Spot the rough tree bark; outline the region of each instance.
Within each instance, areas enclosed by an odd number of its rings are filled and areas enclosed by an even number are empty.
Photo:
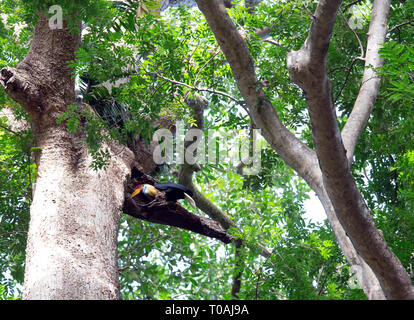
[[[41,150],[36,159],[38,170],[34,198],[31,207],[31,216],[28,237],[25,277],[23,299],[116,299],[120,297],[117,256],[117,235],[124,196],[124,184],[129,172],[129,163],[133,156],[127,151],[113,150],[111,165],[106,172],[95,172],[89,166],[91,159],[85,148],[84,135],[81,129],[77,134],[68,133],[64,124],[58,125],[56,120],[75,100],[72,70],[67,67],[67,63],[75,59],[75,51],[80,43],[80,34],[70,34],[67,29],[50,30],[47,17],[40,15],[28,55],[16,68],[6,68],[1,71],[0,81],[9,95],[23,106],[29,114],[36,145]]]
[[[75,99],[73,78],[66,62],[73,60],[80,41],[79,36],[70,34],[66,29],[50,31],[47,19],[41,16],[36,28],[29,53],[16,69],[8,68],[1,70],[0,81],[7,93],[27,110],[40,152],[37,157],[38,173],[32,206],[28,241],[25,280],[23,298],[28,299],[114,299],[120,298],[116,248],[116,239],[130,171],[134,155],[127,149],[120,149],[116,146],[108,146],[112,153],[111,165],[107,171],[97,172],[90,169],[91,158],[84,145],[84,134],[81,129],[75,134],[69,133],[63,124],[59,125],[56,120]],[[361,285],[369,298],[413,298],[411,284],[404,269],[386,245],[382,236],[375,226],[349,171],[349,163],[356,143],[377,96],[371,92],[360,92],[361,99],[356,101],[353,120],[349,120],[349,129],[342,131],[343,143],[339,132],[330,94],[330,84],[325,72],[326,54],[332,28],[340,1],[320,1],[308,40],[302,50],[290,55],[289,64],[293,80],[302,86],[308,95],[307,100],[311,116],[316,149],[316,153],[296,138],[281,122],[274,108],[257,83],[253,62],[244,39],[238,32],[227,13],[222,0],[198,0],[198,3],[230,64],[240,90],[249,108],[255,124],[262,129],[263,135],[286,162],[304,178],[320,198],[339,243],[348,261],[356,272]],[[375,0],[371,25],[366,64],[378,65],[376,45],[383,38],[374,35],[383,29],[390,1]],[[152,218],[138,206],[137,215],[142,214],[142,218],[156,222],[169,224],[154,206]],[[214,224],[212,229],[224,243],[233,240]],[[186,216],[198,228],[198,220],[177,208],[177,216]],[[366,81],[374,91],[379,87],[366,70]],[[329,134],[337,148],[331,154],[326,151],[333,147],[324,134]],[[203,233],[208,233],[210,221],[206,221]]]
[[[237,30],[221,0],[196,0],[230,65],[238,87],[250,111],[252,119],[258,127],[262,129],[262,134],[288,165],[292,167],[310,186],[317,194],[324,207],[331,225],[346,258],[356,272],[360,283],[369,298],[378,299],[384,298],[393,299],[414,299],[414,294],[408,274],[399,261],[388,248],[380,231],[376,229],[371,215],[350,173],[349,164],[338,127],[331,94],[331,85],[326,73],[327,50],[340,1],[319,1],[308,38],[301,50],[291,53],[288,57],[288,66],[292,80],[303,88],[307,94],[307,104],[311,116],[312,130],[316,148],[316,153],[300,141],[282,124],[273,106],[258,84],[253,61],[245,40]],[[379,20],[387,21],[388,10],[383,8],[374,10],[371,25]],[[389,6],[389,1],[374,1],[374,7]],[[350,139],[356,144],[358,137]],[[374,102],[375,97],[367,100]],[[365,125],[364,120],[358,123]],[[348,157],[353,158],[349,152]]]
[[[0,71],[0,83],[11,98],[18,102],[28,113],[35,138],[34,144],[41,150],[35,157],[38,169],[33,201],[30,210],[30,222],[26,255],[26,264],[23,295],[23,299],[120,299],[117,253],[117,237],[122,211],[137,218],[183,228],[228,243],[233,241],[233,237],[229,234],[215,221],[192,214],[176,204],[161,202],[150,206],[128,198],[133,186],[143,181],[131,180],[131,169],[143,156],[126,148],[114,144],[102,146],[110,150],[111,157],[108,169],[95,172],[90,166],[92,159],[85,146],[85,135],[81,124],[77,133],[68,133],[65,124],[58,124],[57,120],[75,100],[74,82],[71,69],[66,65],[75,59],[75,53],[80,43],[79,33],[71,34],[66,28],[50,30],[47,17],[40,15],[28,55],[16,68],[5,68]],[[147,182],[154,183],[152,177],[146,176]]]

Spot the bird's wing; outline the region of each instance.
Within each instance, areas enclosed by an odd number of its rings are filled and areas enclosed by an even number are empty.
[[[191,190],[184,186],[183,185],[169,182],[165,183],[161,183],[153,185],[159,190],[164,191],[168,189],[174,189],[184,191],[182,192],[189,194],[190,196],[194,193]]]

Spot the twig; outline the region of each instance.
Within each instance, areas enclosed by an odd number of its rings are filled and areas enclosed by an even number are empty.
[[[344,12],[350,7],[362,1],[363,0],[356,0],[344,6],[344,9],[341,11]]]
[[[216,48],[215,52],[204,64],[198,71],[195,77],[194,84],[196,85],[198,81],[199,76],[202,70],[217,56],[220,51]]]
[[[344,14],[340,9],[339,11],[347,26],[349,28],[356,38],[358,42],[360,49],[361,55],[360,53],[360,58],[363,59],[365,54],[364,51],[364,49],[361,41],[357,34],[354,30],[355,29],[351,28]]]
[[[230,99],[238,103],[239,104],[243,104],[244,102],[224,92],[218,91],[212,89],[204,88],[200,88],[193,86],[189,85],[185,83],[168,78],[162,75],[155,72],[146,72],[149,74],[155,75],[158,77],[171,83],[186,87],[192,90],[194,90],[200,92],[209,92],[209,93],[221,95]]]
[[[267,39],[263,41],[269,43],[278,47],[281,47],[281,45],[275,41],[271,39]]]
[[[152,75],[154,75],[164,80],[174,84],[186,87],[192,90],[194,90],[200,92],[207,92],[224,96],[238,103],[239,104],[244,104],[244,101],[238,99],[224,92],[218,91],[212,89],[204,88],[200,88],[193,86],[187,84],[164,76],[156,72],[154,72],[148,71],[141,63],[141,66],[146,73]]]
[[[334,100],[334,104],[338,100],[341,95],[343,90],[345,87],[348,80],[353,67],[356,62],[356,61],[360,60],[364,60],[359,57],[355,58],[354,58],[350,66],[351,67],[344,67],[348,69],[348,71],[343,84],[342,85],[340,90]]]
[[[1,128],[13,134],[14,135],[19,137],[22,138],[23,136],[22,134],[14,131],[8,128],[7,127],[0,124],[0,128]]]
[[[409,21],[402,23],[393,27],[390,29],[389,29],[387,33],[390,33],[397,29],[398,29],[403,26],[408,24],[410,25],[414,25],[414,21]]]

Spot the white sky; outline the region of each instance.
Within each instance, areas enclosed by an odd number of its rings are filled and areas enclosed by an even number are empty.
[[[306,212],[304,216],[305,219],[308,219],[315,223],[320,222],[322,223],[326,218],[326,215],[324,210],[319,200],[313,191],[310,194],[310,199],[306,200],[304,204]]]

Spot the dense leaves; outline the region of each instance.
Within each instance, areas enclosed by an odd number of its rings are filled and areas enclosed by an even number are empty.
[[[82,124],[88,133],[86,143],[95,159],[94,169],[105,169],[107,152],[100,149],[101,142],[113,139],[131,147],[136,136],[149,143],[158,126],[155,121],[162,117],[173,123],[180,119],[188,128],[195,123],[194,116],[185,100],[196,92],[210,101],[205,114],[205,130],[252,130],[252,125],[229,67],[201,13],[195,8],[178,7],[161,12],[155,1],[95,1],[1,1],[0,8],[8,19],[0,23],[0,67],[15,66],[27,52],[37,9],[57,4],[63,6],[65,17],[80,9],[76,18],[85,22],[81,47],[71,65],[84,102],[90,105],[91,109],[78,104],[72,104],[60,119],[74,133]],[[119,264],[123,299],[231,299],[232,278],[237,270],[236,257],[242,261],[242,285],[239,297],[243,299],[365,299],[336,243],[327,222],[317,223],[304,219],[304,203],[309,197],[310,189],[280,158],[271,148],[265,145],[261,154],[261,172],[253,176],[240,176],[232,163],[203,164],[194,181],[197,188],[235,222],[241,230],[233,232],[247,243],[236,256],[234,244],[225,245],[213,240],[170,227],[151,224],[127,217],[123,218],[119,235]],[[413,263],[414,156],[413,137],[414,67],[411,24],[405,22],[413,21],[413,3],[393,3],[389,27],[400,26],[390,32],[388,42],[382,51],[386,64],[380,72],[383,79],[380,95],[367,128],[358,144],[352,169],[371,210],[389,245],[408,270]],[[238,28],[246,37],[263,87],[287,127],[312,147],[310,126],[303,93],[290,82],[286,65],[286,53],[300,48],[306,38],[316,4],[297,1],[262,1],[252,14],[242,6],[245,1],[233,1],[235,7],[229,11]],[[12,133],[6,118],[0,118],[0,270],[2,274],[0,297],[11,296],[23,279],[24,253],[32,184],[36,181],[33,154],[36,150],[29,132]],[[360,1],[351,12],[347,1],[338,17],[329,51],[329,75],[332,81],[341,127],[348,116],[359,90],[363,63],[357,59],[361,54],[358,38],[365,45],[371,2]],[[157,178],[162,181],[175,181],[179,166],[172,163],[158,168]],[[11,106],[22,119],[26,115],[0,91],[0,108]],[[255,31],[266,27],[273,27],[268,39],[260,39]],[[261,245],[271,253],[267,259],[260,255]],[[351,18],[358,22],[351,30]]]
[[[0,196],[0,206],[1,210],[0,221],[0,271],[3,276],[0,283],[3,287],[4,291],[9,295],[14,295],[13,288],[17,283],[22,283],[23,279],[26,240],[29,216],[29,208],[32,196],[32,184],[35,180],[35,173],[36,169],[32,161],[28,147],[28,143],[30,140],[30,134],[26,135],[21,131],[18,136],[4,129],[8,127],[5,122],[5,117],[0,117],[0,150],[2,151],[0,155],[0,183],[1,187]]]

